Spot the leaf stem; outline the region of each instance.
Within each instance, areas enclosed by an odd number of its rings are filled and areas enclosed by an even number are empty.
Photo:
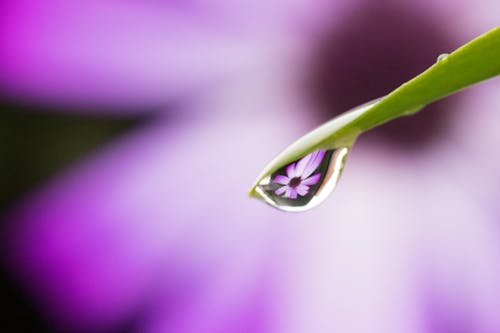
[[[362,131],[366,131],[398,117],[418,111],[428,104],[459,91],[464,88],[496,76],[500,74],[500,26],[464,45],[413,79],[407,82],[389,94],[378,103],[353,121],[350,125],[358,127]]]
[[[400,117],[413,114],[419,111],[428,104],[450,95],[478,82],[500,75],[500,27],[497,27],[466,44],[447,56],[439,56],[437,62],[428,69],[416,77],[402,85],[386,96],[351,110],[322,125],[304,136],[288,147],[266,166],[250,191],[250,196],[258,196],[254,190],[261,180],[285,165],[306,155],[318,149],[335,149],[341,147],[350,147],[361,133]]]

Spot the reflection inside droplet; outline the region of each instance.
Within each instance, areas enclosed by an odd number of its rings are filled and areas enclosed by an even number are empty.
[[[336,185],[342,171],[349,150],[346,146],[332,150],[318,150],[288,164],[277,170],[277,171],[261,180],[255,190],[263,200],[270,205],[284,211],[304,211],[314,207],[320,203],[329,195]]]

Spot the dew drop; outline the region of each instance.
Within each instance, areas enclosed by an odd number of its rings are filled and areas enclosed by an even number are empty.
[[[341,175],[349,150],[346,146],[332,150],[318,150],[305,156],[282,167],[272,174],[262,179],[257,186],[255,190],[259,197],[268,204],[283,211],[294,212],[306,211],[316,206],[326,199],[335,187]]]
[[[442,53],[444,54],[440,54],[438,57],[436,62],[438,63],[446,59],[449,55],[448,53]]]

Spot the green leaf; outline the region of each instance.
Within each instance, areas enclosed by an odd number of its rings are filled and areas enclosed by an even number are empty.
[[[414,114],[429,104],[459,91],[464,88],[496,76],[500,74],[500,26],[464,45],[449,55],[440,56],[437,62],[421,74],[402,85],[386,96],[356,108],[341,115],[326,123],[299,139],[280,154],[265,168],[251,189],[249,195],[259,197],[256,188],[260,181],[282,167],[318,149],[333,149],[341,147],[350,147],[361,133],[400,117]]]

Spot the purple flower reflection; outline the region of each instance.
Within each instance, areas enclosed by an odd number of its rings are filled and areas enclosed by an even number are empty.
[[[272,182],[283,185],[275,191],[275,195],[282,195],[284,192],[284,196],[291,199],[296,199],[297,195],[304,196],[308,194],[310,186],[317,184],[322,174],[318,173],[312,176],[311,175],[320,165],[325,155],[326,151],[324,150],[319,150],[307,155],[298,161],[287,166],[286,171],[287,176],[281,175],[277,175]]]

